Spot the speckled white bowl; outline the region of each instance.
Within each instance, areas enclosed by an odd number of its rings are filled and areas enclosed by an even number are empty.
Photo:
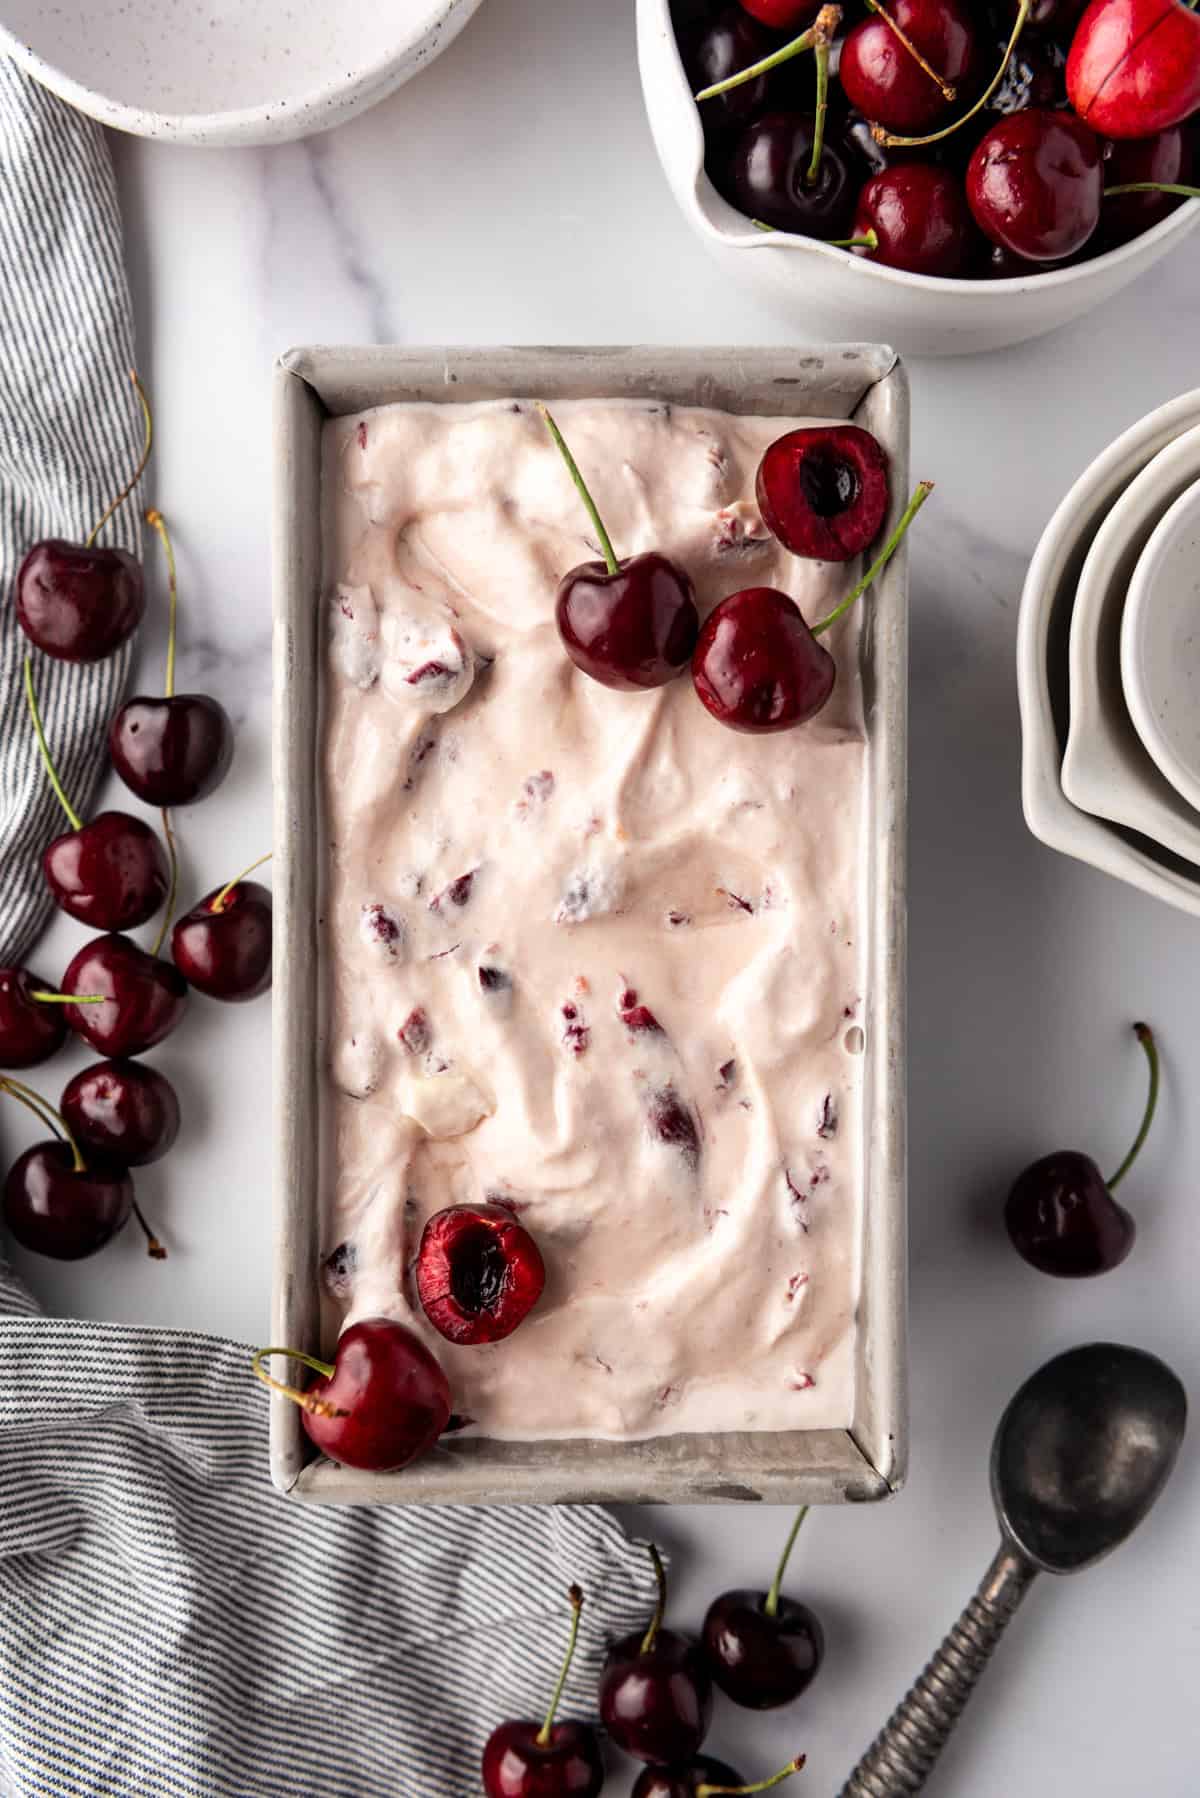
[[[704,171],[703,127],[677,50],[668,0],[637,0],[639,63],[648,116],[664,173],[688,222],[723,266],[793,322],[809,342],[818,331],[830,339],[884,341],[911,355],[947,355],[991,350],[1038,336],[1079,317],[1127,285],[1200,224],[1200,201],[1190,201],[1131,243],[1062,271],[995,281],[934,278],[897,271],[804,237],[763,233],[719,196]]]
[[[1149,755],[1172,787],[1200,814],[1200,483],[1198,479],[1164,514],[1135,567],[1122,620],[1121,667],[1125,696],[1135,728]]]
[[[467,24],[482,0],[259,0],[32,0],[0,0],[0,44],[38,81],[102,123],[134,134],[196,145],[253,145],[305,136],[333,127],[384,98],[433,60]]]

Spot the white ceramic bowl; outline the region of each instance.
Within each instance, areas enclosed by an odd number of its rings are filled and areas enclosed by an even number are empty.
[[[1070,625],[1070,722],[1061,775],[1064,794],[1078,808],[1142,833],[1192,863],[1200,864],[1200,816],[1159,771],[1135,728],[1123,687],[1121,659],[1122,618],[1136,565],[1165,511],[1200,476],[1200,427],[1194,427],[1165,447],[1136,475],[1114,503],[1096,534],[1080,575]]]
[[[687,221],[724,266],[811,337],[818,330],[831,339],[885,341],[910,354],[935,355],[982,352],[1038,336],[1080,316],[1127,285],[1200,224],[1200,201],[1190,201],[1133,242],[1070,268],[1029,277],[973,281],[925,277],[890,269],[808,238],[761,232],[719,196],[703,170],[704,144],[700,119],[677,49],[667,0],[637,0],[639,65],[648,117],[664,172]]]
[[[299,137],[330,128],[381,100],[434,59],[468,22],[482,0],[332,0],[301,6],[289,0],[30,0],[0,0],[0,50],[7,50],[29,73],[68,102],[106,124],[135,134],[197,145],[259,144]]]
[[[1061,786],[1061,762],[1069,725],[1068,637],[1077,584],[1086,555],[1111,504],[1137,473],[1165,446],[1200,422],[1199,389],[1178,398],[1139,421],[1097,458],[1070,490],[1043,533],[1028,572],[1021,601],[1017,648],[1017,669],[1022,731],[1022,794],[1026,820],[1032,833],[1047,845],[1087,863],[1185,911],[1200,916],[1200,871],[1146,840],[1078,809],[1067,800]]]
[[[1134,569],[1122,622],[1121,669],[1126,702],[1140,740],[1164,777],[1200,817],[1200,482],[1199,478],[1167,509]],[[1195,470],[1200,475],[1200,453]]]

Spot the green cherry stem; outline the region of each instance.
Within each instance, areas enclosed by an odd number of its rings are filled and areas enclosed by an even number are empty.
[[[613,576],[621,572],[612,544],[599,513],[580,471],[554,419],[545,405],[539,402],[536,407],[564,461],[570,476],[587,510],[598,538],[608,573]]]
[[[61,1142],[65,1140],[72,1153],[74,1172],[86,1172],[86,1164],[75,1139],[64,1118],[36,1091],[9,1075],[0,1076],[0,1089],[23,1105],[44,1125],[51,1129]]]
[[[150,508],[144,513],[145,522],[154,528],[159,537],[167,563],[169,596],[168,625],[168,636],[164,693],[167,698],[173,697],[175,692],[176,634],[177,608],[177,573],[173,547],[163,516],[156,508]]]
[[[809,241],[821,242],[827,246],[850,250],[861,249],[874,253],[878,248],[878,235],[872,227],[864,235],[841,240],[813,239]],[[795,236],[800,234],[778,232],[777,228],[757,219],[751,219],[751,224],[762,233]]]
[[[536,1737],[537,1745],[544,1748],[550,1744],[552,1730],[556,1714],[575,1653],[584,1598],[582,1591],[577,1585],[571,1585],[568,1594],[572,1615],[568,1645],[564,1659],[545,1719]]]
[[[1117,185],[1104,189],[1104,197],[1109,197],[1137,193],[1161,193],[1188,198],[1200,198],[1200,187],[1174,183],[1137,182]],[[1195,5],[1200,5],[1200,0],[1195,0]]]
[[[67,818],[75,832],[83,829],[83,823],[67,796],[51,757],[46,738],[34,687],[31,657],[27,652],[24,659],[24,682],[26,699],[46,774]]]
[[[142,412],[144,427],[144,442],[140,458],[134,471],[125,486],[103,514],[86,539],[85,546],[89,548],[94,544],[102,528],[127,500],[143,474],[149,460],[153,438],[152,418],[145,390],[136,370],[129,370],[130,378],[134,385]]]
[[[814,47],[817,43],[822,20],[830,9],[824,7],[815,22],[802,33],[765,57],[715,84],[696,93],[693,98],[699,104],[727,93],[768,73]],[[827,40],[834,34],[830,29]]]
[[[227,906],[230,895],[236,887],[252,873],[272,858],[272,851],[261,856],[232,880],[227,883],[214,898],[209,905],[208,910],[213,913],[223,912]]]
[[[34,991],[29,995],[38,1002],[52,1004],[88,1004],[105,1002],[107,995],[81,995],[42,991]]]
[[[867,8],[882,19],[909,55],[937,86],[948,103],[952,103],[957,98],[957,90],[935,71],[902,28],[878,0],[866,0]]]
[[[696,1787],[696,1798],[751,1798],[751,1795],[765,1792],[779,1785],[794,1773],[803,1769],[807,1757],[801,1753],[777,1773],[757,1783],[732,1787],[702,1783]]]
[[[893,135],[877,124],[872,125],[872,135],[879,144],[889,147],[920,147],[938,142],[954,133],[979,113],[991,98],[1004,76],[1032,8],[1033,0],[1020,0],[1017,16],[1000,64],[991,82],[972,106],[956,120],[937,132],[925,136],[909,137]]]
[[[1133,1028],[1146,1056],[1149,1069],[1149,1087],[1147,1100],[1140,1128],[1128,1153],[1114,1174],[1106,1183],[1110,1192],[1116,1189],[1138,1157],[1150,1131],[1157,1105],[1160,1081],[1160,1065],[1156,1042],[1149,1026],[1140,1021]]]
[[[878,558],[861,578],[849,595],[825,618],[811,628],[812,636],[820,636],[845,615],[885,568],[899,546],[916,514],[935,487],[933,482],[923,481],[918,484],[899,522]]]
[[[263,1363],[269,1356],[280,1355],[300,1362],[326,1379],[332,1379],[335,1370],[333,1365],[299,1351],[294,1351],[287,1347],[269,1346],[255,1352],[251,1365],[255,1376],[272,1390],[290,1399],[311,1415],[332,1419],[348,1415],[346,1411],[312,1393],[276,1380],[264,1370]]]
[[[816,94],[812,154],[805,178],[806,185],[814,186],[818,179],[824,143],[828,104],[829,42],[828,36],[822,36],[814,47],[814,57],[816,65]],[[840,20],[840,8],[827,9],[820,17],[830,10],[836,11]]]
[[[648,1550],[653,1564],[657,1585],[657,1600],[652,1618],[639,1650],[640,1655],[648,1654],[653,1647],[664,1618],[667,1596],[667,1586],[665,1570],[657,1544],[649,1543]]]
[[[783,1578],[799,1531],[808,1513],[809,1508],[806,1504],[800,1508],[794,1520],[788,1536],[770,1589],[764,1604],[764,1613],[772,1619],[777,1616]]]

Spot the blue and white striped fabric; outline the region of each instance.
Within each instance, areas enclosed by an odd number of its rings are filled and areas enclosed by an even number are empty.
[[[587,1592],[581,1647],[561,1714],[590,1714],[604,1639],[647,1617],[655,1596],[649,1561],[604,1510],[311,1510],[276,1495],[267,1471],[265,1399],[242,1347],[199,1335],[49,1320],[0,1258],[0,1798],[469,1798],[478,1792],[481,1743],[498,1720],[543,1713],[566,1639],[568,1585],[578,1581]],[[112,174],[102,133],[0,61],[0,579],[0,964],[24,959],[46,914],[36,857],[59,825],[21,705],[22,643],[8,595],[24,547],[48,533],[81,539],[124,479],[139,450],[140,426],[127,375],[133,341]],[[48,729],[69,790],[85,808],[102,763],[104,728],[123,687],[129,651],[92,669],[39,660],[39,686]],[[127,507],[105,540],[138,548],[137,507]]]

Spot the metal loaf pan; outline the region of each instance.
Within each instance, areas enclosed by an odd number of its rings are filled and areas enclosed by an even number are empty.
[[[320,690],[322,663],[321,431],[324,419],[395,401],[468,401],[503,397],[586,398],[643,397],[746,414],[854,419],[875,434],[892,458],[893,524],[908,488],[908,387],[895,353],[882,346],[846,345],[815,350],[710,348],[430,349],[310,347],[284,354],[275,374],[274,622],[275,942],[275,1342],[315,1350],[320,1322],[322,981],[318,950]],[[866,1501],[884,1497],[903,1481],[906,1463],[905,909],[907,572],[902,548],[875,589],[861,632],[869,758],[864,1183],[865,1197],[855,1417],[849,1430],[690,1434],[631,1444],[584,1440],[513,1443],[453,1438],[399,1475],[363,1474],[314,1457],[295,1405],[271,1399],[271,1473],[278,1488],[310,1501],[495,1503],[764,1501],[785,1503]]]

